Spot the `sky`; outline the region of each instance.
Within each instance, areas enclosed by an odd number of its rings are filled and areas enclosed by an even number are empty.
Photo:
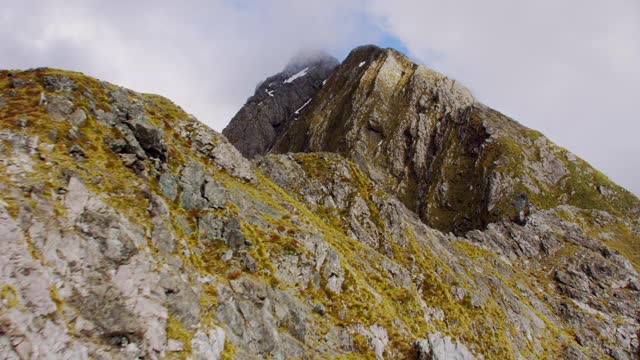
[[[281,70],[290,58],[301,49],[323,49],[342,60],[353,47],[370,43],[398,49],[413,59],[465,84],[479,100],[529,127],[539,130],[557,144],[579,155],[619,184],[640,195],[640,118],[635,108],[640,104],[640,0],[483,0],[334,0],[312,1],[290,0],[135,0],[0,0],[0,69],[23,69],[44,66],[78,71],[138,91],[166,96],[216,130],[221,131],[262,79]]]

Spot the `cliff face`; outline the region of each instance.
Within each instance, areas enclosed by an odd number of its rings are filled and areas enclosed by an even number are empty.
[[[490,223],[503,218],[515,218],[518,210],[511,204],[524,194],[532,205],[546,209],[565,204],[614,212],[619,215],[637,219],[640,209],[634,196],[612,183],[604,176],[569,152],[556,146],[540,134],[477,102],[466,88],[459,83],[411,61],[395,50],[368,46],[355,49],[332,75],[306,108],[299,119],[281,134],[271,153],[330,151],[341,154],[355,162],[371,179],[396,196],[410,209],[417,213],[426,224],[441,230],[462,234],[473,229],[483,229]]]
[[[276,150],[288,146],[308,153],[271,154],[250,162],[226,139],[161,96],[136,93],[80,74],[50,69],[0,73],[0,306],[0,358],[175,358],[179,359],[398,358],[437,359],[603,358],[632,359],[637,358],[640,305],[639,238],[637,227],[637,199],[614,185],[578,159],[539,136],[511,138],[513,147],[500,134],[531,134],[529,130],[476,103],[463,88],[419,67],[407,79],[431,88],[430,96],[416,114],[382,107],[388,99],[373,96],[384,86],[409,92],[373,69],[391,60],[414,67],[395,51],[366,48],[356,50],[277,137]],[[554,203],[537,205],[534,193],[516,199],[516,222],[501,212],[483,223],[455,222],[451,229],[474,229],[462,237],[430,227],[430,222],[445,229],[444,214],[434,223],[432,209],[463,210],[445,190],[466,184],[460,176],[479,183],[539,186],[545,182],[528,183],[527,170],[508,178],[510,151],[518,151],[522,163],[531,168],[565,155],[570,172],[554,182],[576,189]],[[405,116],[414,119],[409,138],[390,121]],[[471,215],[488,205],[470,190]],[[380,121],[371,130],[361,110],[368,106]],[[423,131],[435,131],[428,153],[420,155],[417,143],[431,139]],[[422,201],[410,201],[410,181],[428,197]],[[489,173],[483,151],[496,146]],[[583,182],[587,203],[574,202]],[[438,175],[410,180],[411,171]],[[521,191],[496,189],[494,193],[508,197]],[[403,159],[396,170],[383,170],[394,160]],[[436,123],[424,114],[443,114]],[[496,194],[497,204],[509,204]]]
[[[275,141],[292,121],[297,118],[308,102],[324,84],[324,82],[339,63],[336,59],[322,52],[307,52],[298,53],[281,72],[268,78],[258,85],[253,96],[248,99],[246,103],[233,118],[225,129],[223,133],[236,147],[245,156],[250,159],[269,150]]]

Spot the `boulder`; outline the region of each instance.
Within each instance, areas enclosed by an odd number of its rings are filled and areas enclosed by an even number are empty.
[[[427,339],[423,339],[417,340],[414,344],[416,355],[417,360],[475,360],[475,358],[464,345],[452,341],[450,337],[444,336],[440,333],[434,333],[429,335]]]

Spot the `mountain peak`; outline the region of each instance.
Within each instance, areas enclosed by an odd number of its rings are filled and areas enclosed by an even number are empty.
[[[397,90],[396,87],[406,85],[402,80],[404,76],[410,74],[415,82],[414,86],[422,87],[438,96],[441,100],[446,100],[451,107],[462,108],[472,105],[476,101],[470,91],[461,83],[423,65],[413,62],[404,54],[393,48],[381,48],[375,45],[363,45],[352,50],[341,66],[351,70],[360,68],[365,70],[373,66],[370,74],[376,78],[376,84],[381,92],[392,93]]]
[[[353,160],[371,178],[397,197],[409,208],[416,212],[426,224],[441,230],[463,234],[469,230],[482,229],[492,222],[515,217],[514,200],[524,193],[535,207],[547,208],[565,203],[579,206],[596,206],[604,211],[613,208],[633,209],[628,192],[616,186],[603,176],[585,176],[583,172],[596,174],[589,165],[571,155],[565,150],[557,147],[541,135],[477,101],[464,85],[422,65],[415,63],[394,49],[366,45],[354,49],[309,100],[304,100],[304,111],[297,110],[293,121],[277,121],[279,128],[262,149],[262,153],[315,152],[335,152]],[[231,142],[242,148],[250,140],[229,136]],[[255,118],[245,118],[243,127],[256,126]],[[284,114],[271,112],[262,116],[277,120]],[[597,186],[616,190],[604,196]],[[238,127],[239,118],[234,120],[230,126]]]
[[[335,58],[322,51],[314,50],[306,50],[297,53],[289,62],[281,72],[269,77],[258,85],[253,96],[248,99],[246,103],[231,120],[228,126],[223,130],[223,134],[230,139],[244,156],[251,158],[265,153],[281,133],[300,113],[308,104],[310,100],[323,85],[328,77],[339,64]]]
[[[289,61],[283,70],[282,73],[290,75],[294,74],[306,68],[316,67],[315,66],[333,69],[339,64],[337,59],[325,51],[316,49],[304,49],[295,53]]]

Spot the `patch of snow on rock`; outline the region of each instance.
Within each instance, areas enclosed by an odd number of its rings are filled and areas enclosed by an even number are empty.
[[[309,99],[299,108],[294,112],[296,115],[309,104],[312,99],[311,98]]]
[[[293,75],[284,81],[283,83],[291,83],[297,79],[306,75],[307,75],[307,71],[310,69],[307,67],[305,68],[299,72]]]

